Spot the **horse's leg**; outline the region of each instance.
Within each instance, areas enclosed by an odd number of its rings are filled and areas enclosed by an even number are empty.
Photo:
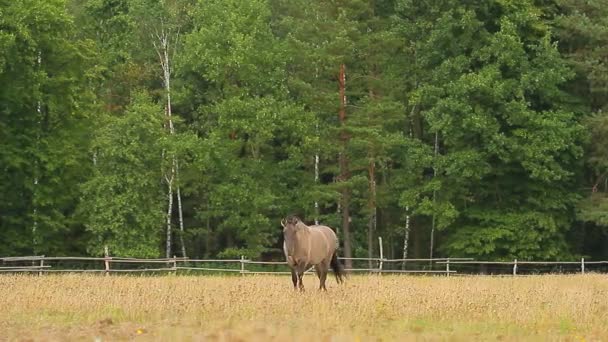
[[[305,271],[301,271],[299,272],[298,273],[299,287],[300,291],[304,291],[303,278],[302,280],[304,272]]]
[[[303,278],[304,273],[306,270],[306,263],[298,263],[295,269],[297,274],[299,289],[302,291],[304,291],[304,287],[302,278]]]
[[[328,268],[325,262],[322,262],[314,267],[317,269],[317,273],[319,277],[320,283],[319,290],[322,290],[327,291],[325,284],[328,270]]]
[[[320,290],[322,289],[323,268],[321,264],[317,264],[316,266],[315,264],[315,271],[319,279],[320,283],[319,291]]]
[[[298,276],[295,269],[291,269],[291,271],[292,281],[294,286],[294,290],[297,290],[298,286]]]
[[[324,263],[324,267],[325,273],[324,271],[323,285],[324,289],[326,289],[325,285],[329,269],[330,269],[330,259],[329,259],[325,262]]]

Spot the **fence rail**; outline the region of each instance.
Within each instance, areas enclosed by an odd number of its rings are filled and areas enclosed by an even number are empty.
[[[276,267],[287,266],[285,261],[267,261],[249,260],[243,256],[239,259],[209,259],[163,258],[146,259],[109,256],[106,249],[106,257],[62,257],[32,256],[0,257],[0,273],[32,273],[37,272],[40,276],[44,273],[72,272],[101,273],[108,275],[112,273],[179,272],[219,272],[244,274],[291,274],[287,267],[282,270]],[[384,257],[382,240],[379,236],[379,257],[370,258],[356,257],[349,258],[341,257],[340,260],[347,260],[353,263],[367,263],[366,267],[345,269],[349,273],[400,274],[440,274],[448,276],[455,274],[507,274],[515,276],[526,274],[553,273],[585,273],[589,271],[608,273],[608,261],[587,261],[583,258],[579,261],[517,261],[480,261],[469,258],[435,258],[431,259],[417,258],[388,259]],[[89,268],[66,267],[71,263],[88,263]],[[310,268],[306,273],[312,272],[314,268]]]
[[[25,273],[39,272],[39,274],[46,273],[71,272],[96,273],[125,273],[194,271],[213,272],[221,272],[247,274],[291,274],[287,267],[284,271],[276,270],[277,266],[288,266],[286,261],[266,261],[250,260],[243,257],[239,259],[210,259],[162,258],[148,259],[116,257],[112,256],[104,257],[58,257],[36,256],[21,256],[19,257],[0,257],[0,272]],[[338,258],[343,261],[348,260],[363,262],[378,262],[378,268],[371,267],[346,269],[347,272],[358,273],[441,273],[448,274],[456,271],[431,269],[383,269],[383,265],[392,263],[423,262],[435,263],[447,259],[443,258],[435,259],[395,259],[373,258]],[[247,269],[247,265],[254,265],[259,267],[272,266],[275,270],[257,270]],[[167,264],[167,267],[149,267],[147,266]],[[74,266],[73,263],[77,263],[81,266],[84,262],[87,267]],[[313,271],[314,267],[307,271],[308,274]],[[461,260],[471,260],[469,259],[457,259]]]
[[[104,273],[108,275],[112,273],[181,272],[210,272],[244,274],[290,274],[289,270],[284,261],[268,261],[250,260],[243,257],[239,259],[209,259],[165,258],[148,259],[115,257],[64,257],[25,256],[21,257],[0,257],[0,273],[62,273],[72,272],[93,273]],[[520,261],[516,259],[512,261],[479,261],[468,258],[402,259],[389,259],[381,258],[338,258],[361,263],[372,263],[371,267],[345,269],[349,273],[400,274],[438,274],[448,276],[454,274],[502,274],[517,275],[547,273],[576,273],[597,272],[608,273],[608,261],[588,261],[583,258],[577,261]],[[307,273],[314,272],[312,267]],[[87,267],[80,267],[85,263]],[[493,268],[489,272],[486,268]]]

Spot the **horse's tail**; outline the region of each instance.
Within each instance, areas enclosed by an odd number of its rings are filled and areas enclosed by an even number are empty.
[[[338,283],[342,283],[343,282],[346,275],[346,273],[343,267],[340,263],[338,259],[337,251],[335,251],[332,256],[331,263],[330,263],[337,281]]]

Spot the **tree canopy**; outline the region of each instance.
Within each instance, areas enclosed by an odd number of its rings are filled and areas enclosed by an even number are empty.
[[[107,247],[112,255],[152,257],[166,255],[277,258],[281,252],[280,219],[294,213],[308,223],[320,222],[337,230],[344,256],[376,256],[377,236],[384,237],[386,255],[393,257],[472,257],[482,259],[552,260],[576,257],[608,258],[608,118],[605,113],[608,103],[608,0],[490,1],[476,3],[460,0],[425,2],[406,0],[303,1],[299,0],[85,0],[0,0],[0,243],[0,255],[101,255]]]

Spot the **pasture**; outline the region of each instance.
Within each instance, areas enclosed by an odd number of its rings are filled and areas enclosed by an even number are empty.
[[[452,341],[485,340],[544,340],[587,341],[608,340],[608,279],[605,275],[590,274],[566,276],[493,277],[479,276],[447,277],[376,275],[351,275],[342,286],[337,285],[333,276],[327,281],[328,292],[317,291],[318,281],[315,275],[306,275],[303,280],[307,289],[304,293],[293,291],[290,276],[267,275],[227,276],[122,276],[76,275],[0,275],[0,341],[61,340],[105,341],[132,340],[287,341],[448,340]]]

